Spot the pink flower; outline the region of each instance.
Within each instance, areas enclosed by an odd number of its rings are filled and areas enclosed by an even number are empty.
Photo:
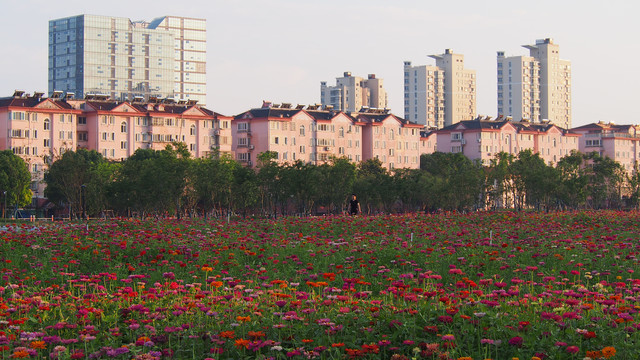
[[[453,341],[455,340],[455,336],[451,334],[446,334],[448,335],[443,335],[441,339],[444,341]]]
[[[579,351],[579,350],[578,346],[568,346],[566,349],[567,352],[572,353],[578,353]]]

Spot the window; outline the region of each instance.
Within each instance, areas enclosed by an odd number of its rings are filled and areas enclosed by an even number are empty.
[[[50,139],[43,139],[43,146],[46,147],[50,147]]]
[[[304,125],[300,125],[300,126],[299,130],[300,136],[305,136],[305,127]]]
[[[237,128],[239,132],[243,131],[245,132],[249,130],[249,123],[247,122],[242,122],[237,124]]]
[[[127,141],[121,141],[120,148],[123,149],[127,149]]]
[[[65,137],[65,132],[63,131],[59,131],[59,139],[63,140]]]
[[[190,128],[190,135],[192,136],[196,135],[196,129],[195,125],[191,125]]]
[[[78,117],[78,124],[81,125],[86,125],[87,122],[86,117]]]
[[[338,134],[340,138],[344,137],[344,129],[345,128],[341,127],[339,129],[339,134]]]
[[[88,141],[88,133],[86,132],[79,132],[78,131],[77,136],[78,141]]]
[[[44,122],[44,130],[50,130],[50,121],[49,119],[45,119]]]
[[[123,121],[121,124],[121,133],[127,133],[127,123]]]
[[[586,147],[600,147],[601,145],[601,141],[600,139],[596,139],[594,140],[586,140]]]

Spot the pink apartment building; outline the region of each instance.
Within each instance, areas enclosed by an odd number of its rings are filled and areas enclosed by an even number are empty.
[[[431,154],[437,151],[437,131],[422,131],[420,137],[420,154]]]
[[[411,168],[415,169],[419,168],[420,162],[420,132],[424,125],[409,122],[394,115],[387,114],[363,113],[356,116],[357,120],[364,124],[362,138],[363,147],[362,152],[363,161],[374,158],[379,159],[384,167],[388,169],[401,168]]]
[[[634,171],[634,166],[640,159],[640,126],[632,125],[618,125],[611,123],[598,122],[571,129],[575,132],[581,135],[579,142],[579,152],[586,153],[597,152],[602,156],[606,156],[618,162],[629,172]]]
[[[83,111],[84,118],[78,123],[78,146],[98,151],[106,158],[117,160],[125,159],[141,148],[162,149],[172,142],[183,142],[194,157],[208,156],[218,145],[221,153],[229,153],[231,145],[229,134],[230,119],[194,104],[156,103],[138,103],[89,100],[78,102]]]
[[[232,128],[233,143],[232,150],[236,155],[237,160],[251,166],[256,166],[257,154],[268,151],[275,151],[279,162],[292,162],[298,160],[315,164],[325,163],[333,157],[346,157],[352,161],[358,162],[374,158],[380,159],[384,166],[389,169],[403,167],[419,168],[419,135],[420,125],[410,123],[389,114],[361,113],[353,115],[329,110],[319,110],[317,106],[309,106],[306,110],[300,104],[293,110],[288,103],[281,106],[266,106],[262,108],[250,110],[235,117]]]
[[[66,151],[84,148],[99,151],[106,159],[119,160],[129,157],[138,148],[162,149],[172,141],[184,142],[194,157],[208,156],[217,148],[221,153],[231,154],[231,118],[216,113],[192,103],[141,103],[117,102],[94,96],[84,100],[76,100],[58,93],[51,98],[44,98],[41,92],[31,96],[17,90],[13,97],[0,98],[0,150],[10,149],[26,161],[32,174],[34,192],[43,193],[44,186],[42,182],[45,165]]]
[[[13,97],[0,98],[0,150],[10,150],[24,159],[28,166],[33,179],[32,190],[43,195],[44,185],[41,181],[43,177],[45,164],[53,158],[69,150],[75,150],[77,144],[76,142],[77,120],[83,111],[75,109],[57,94],[55,98],[44,98],[42,93],[36,93],[32,96],[17,90]]]
[[[516,155],[522,150],[531,149],[549,164],[555,164],[562,157],[569,154],[573,150],[578,150],[578,134],[569,132],[552,124],[547,123],[539,124],[532,124],[526,121],[516,122],[499,119],[495,121],[477,119],[469,121],[464,121],[437,131],[437,151],[442,152],[462,153],[470,159],[480,159],[484,165],[489,165],[497,153],[503,152]]]

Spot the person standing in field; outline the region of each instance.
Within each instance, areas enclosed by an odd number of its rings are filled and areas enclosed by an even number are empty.
[[[355,194],[352,194],[349,203],[349,214],[353,216],[358,214],[361,213],[361,209],[360,204]]]

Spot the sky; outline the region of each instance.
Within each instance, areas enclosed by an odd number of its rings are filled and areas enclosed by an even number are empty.
[[[5,15],[0,23],[0,39],[5,50],[0,59],[0,96],[11,96],[15,89],[47,92],[48,20],[83,14],[125,17],[134,20],[148,20],[167,15],[202,18],[207,19],[207,108],[226,115],[234,115],[261,105],[264,99],[276,103],[309,104],[320,103],[320,81],[327,81],[330,86],[347,70],[362,78],[372,73],[383,79],[392,112],[403,117],[403,61],[411,61],[413,65],[434,65],[436,61],[427,55],[443,53],[447,49],[465,55],[465,67],[477,72],[477,114],[497,116],[496,51],[505,51],[507,56],[529,54],[521,45],[536,43],[535,39],[552,38],[560,47],[560,57],[572,62],[572,111],[573,127],[600,121],[630,124],[640,124],[640,112],[633,111],[640,98],[640,41],[639,2],[628,0],[595,1],[554,0],[440,1],[390,0],[244,0],[240,1],[192,0],[182,2],[161,0],[112,1],[60,0],[54,2],[29,0],[16,1],[0,0]]]

